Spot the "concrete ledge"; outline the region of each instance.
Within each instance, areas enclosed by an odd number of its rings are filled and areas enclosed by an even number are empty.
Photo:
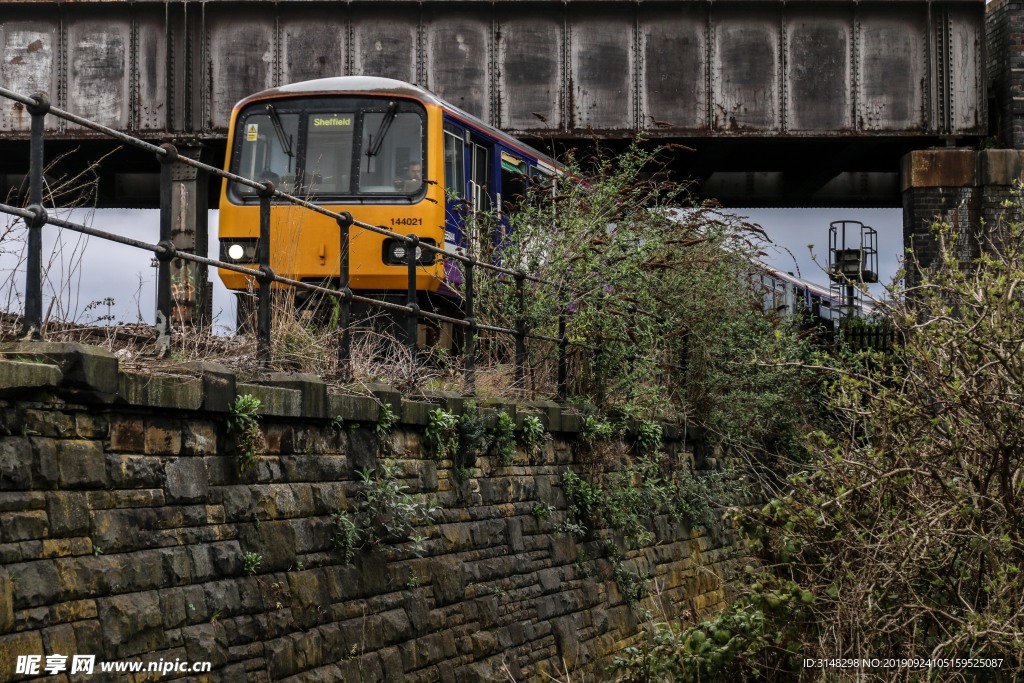
[[[423,401],[403,400],[401,403],[401,409],[399,412],[400,422],[409,425],[424,425],[428,424],[428,417],[430,412],[436,408],[434,404]]]
[[[351,421],[371,423],[375,423],[379,420],[380,409],[379,404],[374,398],[367,396],[336,394],[328,394],[330,416],[339,417],[346,421]]]
[[[91,392],[99,399],[108,401],[113,399],[119,389],[118,358],[98,347],[70,343],[34,342],[14,342],[0,346],[0,355],[16,361],[19,357],[43,360],[57,366],[63,377],[61,387]]]
[[[186,369],[199,375],[202,381],[203,409],[216,412],[227,412],[236,397],[236,375],[232,370],[218,363],[198,361],[185,364]]]
[[[315,374],[275,372],[268,375],[260,384],[294,390],[301,392],[301,415],[306,418],[319,419],[325,419],[329,417],[329,407],[327,385]]]
[[[201,378],[187,377],[163,377],[121,372],[119,376],[119,388],[118,393],[121,400],[133,405],[143,405],[155,407],[188,410],[199,410],[203,404],[203,384]]]
[[[260,400],[261,405],[258,414],[265,416],[288,417],[302,417],[302,393],[297,390],[279,387],[255,384],[236,384],[237,395],[251,395]]]
[[[1009,186],[1024,176],[1024,152],[1010,149],[989,149],[978,152],[979,183],[983,185],[1002,185]]]
[[[7,360],[0,360],[0,393],[11,394],[26,390],[56,388],[62,382],[62,374],[59,368],[54,365],[42,363],[22,362]]]
[[[562,409],[560,405],[552,401],[528,401],[523,404],[528,408],[536,413],[541,419],[546,431],[551,432],[562,432]]]
[[[937,149],[935,150],[918,150],[905,155],[901,161],[901,191],[906,191],[912,188],[931,187],[970,187],[978,185],[977,151],[966,149]]]

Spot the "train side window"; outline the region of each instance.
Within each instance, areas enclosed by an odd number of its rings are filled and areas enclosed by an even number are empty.
[[[481,145],[473,142],[472,149],[472,167],[471,171],[472,205],[474,211],[483,212],[489,211],[491,207],[490,190],[490,176],[489,149]]]
[[[465,194],[465,143],[462,137],[451,131],[446,129],[444,135],[445,186],[447,195],[451,198],[462,198]]]
[[[503,214],[513,213],[517,208],[525,203],[527,187],[526,162],[502,150],[501,159],[500,209]]]

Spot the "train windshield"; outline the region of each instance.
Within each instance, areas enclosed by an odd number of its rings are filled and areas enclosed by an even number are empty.
[[[335,97],[276,100],[272,104],[258,103],[246,108],[238,117],[231,166],[233,172],[258,181],[269,179],[282,191],[318,200],[364,197],[415,197],[424,191],[425,111],[413,102],[365,98]],[[234,201],[256,200],[255,190],[239,183],[231,183],[229,193]]]

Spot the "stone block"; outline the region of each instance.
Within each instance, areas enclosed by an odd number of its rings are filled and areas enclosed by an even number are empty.
[[[105,415],[98,415],[90,413],[78,413],[74,415],[75,425],[75,432],[79,439],[96,439],[103,440],[108,438],[109,434],[109,428],[108,417]]]
[[[118,389],[118,359],[104,349],[80,344],[32,341],[7,343],[0,346],[0,353],[8,358],[21,357],[44,360],[56,366],[63,376],[62,387],[84,392],[99,400],[108,401],[113,399]]]
[[[0,516],[0,541],[5,543],[21,541],[42,539],[47,536],[48,522],[45,511],[37,510],[11,512]]]
[[[328,399],[327,386],[320,378],[313,374],[299,373],[274,372],[268,374],[262,383],[271,386],[300,391],[301,397],[301,415],[306,418],[319,419],[328,418],[330,405]]]
[[[107,456],[106,461],[111,485],[115,487],[127,489],[138,488],[161,488],[164,482],[164,466],[160,457],[113,454]]]
[[[324,607],[330,603],[326,583],[320,573],[312,570],[306,571],[294,571],[288,573],[288,585],[292,600],[291,609],[295,623],[301,628],[307,630],[318,624],[325,622],[328,615]]]
[[[182,437],[182,455],[193,456],[212,456],[218,454],[218,436],[216,427],[210,422],[191,420],[186,420],[182,425],[181,433]]]
[[[358,471],[365,471],[375,469],[378,465],[379,439],[372,429],[362,427],[348,432],[349,445],[348,450],[349,459],[353,468]]]
[[[23,423],[23,434],[60,438],[67,438],[75,436],[75,424],[73,416],[58,410],[48,410],[26,409],[22,411]]]
[[[58,591],[58,577],[54,562],[50,559],[7,565],[7,572],[10,580],[13,584],[13,604],[15,609],[26,609],[56,602]]]
[[[109,428],[110,443],[109,448],[111,452],[143,453],[145,447],[146,435],[145,423],[142,417],[120,416],[113,416],[110,421]]]
[[[57,443],[57,461],[59,484],[63,487],[75,488],[82,487],[105,487],[107,482],[106,477],[105,459],[100,442],[88,440],[73,439],[75,440],[62,440]]]
[[[141,508],[139,509],[117,509],[93,511],[91,516],[92,536],[94,546],[106,553],[125,552],[141,546],[144,539],[152,543],[154,539],[152,532],[159,527],[157,512],[152,508]]]
[[[435,600],[439,607],[461,601],[465,596],[465,580],[462,565],[449,560],[440,559],[430,564],[431,583],[433,584]]]
[[[285,417],[302,417],[302,393],[297,390],[280,387],[254,384],[240,384],[236,385],[237,395],[252,395],[260,401],[259,415]]]
[[[10,576],[6,570],[0,567],[0,634],[8,633],[14,627],[14,614],[13,585]]]
[[[566,564],[570,564],[576,561],[578,554],[575,539],[569,535],[561,534],[556,536],[552,536],[550,542],[551,563],[556,566]]]
[[[43,646],[48,654],[63,654],[67,655],[80,652],[77,647],[77,640],[75,636],[74,627],[70,624],[60,624],[44,629],[42,632]]]
[[[0,490],[7,491],[33,488],[33,453],[30,441],[24,437],[0,437]]]
[[[186,650],[188,660],[192,662],[205,661],[211,662],[213,670],[220,669],[226,662],[226,654],[228,650],[227,638],[223,625],[219,623],[207,623],[187,627],[182,630],[182,637]]]
[[[279,638],[266,643],[265,647],[268,671],[272,680],[280,680],[297,672],[297,667],[295,662],[294,645],[290,638]]]
[[[3,495],[0,495],[0,512],[23,511],[27,510],[44,509],[46,506],[46,493],[39,491],[31,491],[15,492],[3,490]]]
[[[294,564],[296,556],[294,532],[290,523],[286,521],[261,521],[258,525],[252,524],[246,526],[240,533],[240,542],[245,551],[259,553],[262,557],[260,568],[261,573],[286,570]]]
[[[97,602],[99,617],[108,652],[116,658],[122,658],[148,652],[166,647],[166,635],[163,629],[163,620],[158,592],[154,590],[99,599]]]
[[[144,452],[149,455],[178,455],[181,451],[181,426],[178,421],[156,418],[148,418],[146,422],[144,441]]]
[[[170,503],[205,502],[209,494],[209,478],[204,459],[195,457],[179,457],[166,465],[166,491]]]
[[[14,678],[18,656],[39,656],[44,655],[42,639],[39,631],[27,631],[4,636],[0,636],[0,669],[7,680],[13,680],[22,679],[20,675]]]
[[[561,405],[552,401],[529,401],[525,403],[525,407],[539,416],[547,432],[559,432],[562,430],[561,421]]]

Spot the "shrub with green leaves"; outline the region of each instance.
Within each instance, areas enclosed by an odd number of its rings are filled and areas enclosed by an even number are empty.
[[[515,421],[512,416],[504,412],[499,412],[496,417],[495,426],[492,431],[490,448],[492,453],[497,456],[499,463],[504,466],[513,465],[517,452],[517,445],[515,435]]]
[[[533,415],[529,415],[524,418],[520,438],[520,445],[524,452],[530,457],[534,457],[540,453],[546,437],[546,431],[540,418]]]
[[[248,394],[238,395],[229,409],[227,424],[229,434],[233,437],[236,449],[239,455],[239,471],[244,473],[255,466],[259,456],[265,450],[265,441],[260,428],[258,412],[261,406],[260,400],[255,396]]]
[[[412,540],[416,551],[421,553],[426,536],[415,533],[417,528],[431,525],[440,508],[424,497],[410,494],[407,487],[401,480],[403,473],[401,465],[392,460],[384,460],[377,469],[360,472],[360,482],[350,511],[340,510],[332,516],[332,546],[341,552],[345,562],[351,562],[359,548],[371,548]]]
[[[436,460],[446,460],[453,459],[457,453],[459,442],[459,416],[442,408],[436,408],[428,414],[428,420],[423,437],[425,445]]]

